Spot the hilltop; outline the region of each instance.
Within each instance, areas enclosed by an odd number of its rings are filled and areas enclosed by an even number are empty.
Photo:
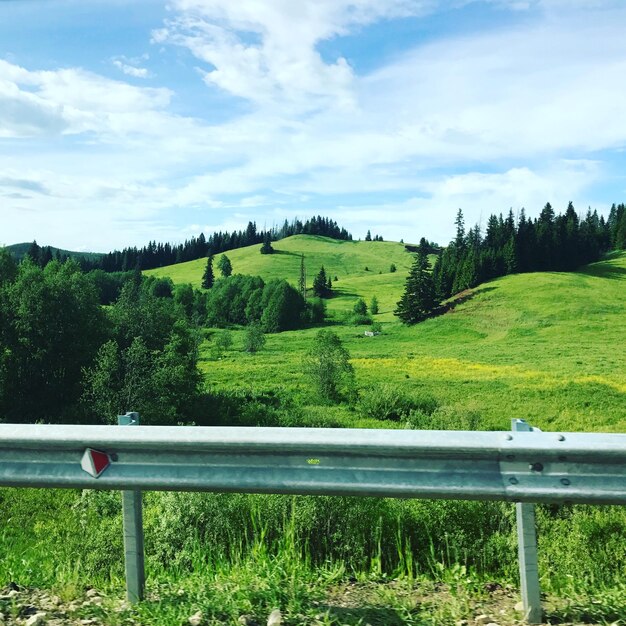
[[[276,253],[269,255],[260,255],[260,244],[229,251],[224,254],[231,260],[234,274],[259,275],[266,281],[282,277],[295,286],[298,281],[300,271],[301,255],[304,255],[307,275],[307,286],[311,287],[314,276],[323,265],[333,284],[334,296],[328,300],[328,308],[330,312],[351,308],[353,302],[359,297],[369,300],[374,294],[378,297],[382,313],[391,314],[402,291],[405,278],[414,257],[401,242],[345,241],[320,236],[297,235],[271,243]],[[196,260],[146,271],[145,274],[160,277],[169,276],[174,283],[189,283],[199,289],[206,264],[206,258]],[[216,255],[214,262],[215,269],[221,255]],[[393,263],[397,269],[396,273],[389,271]]]

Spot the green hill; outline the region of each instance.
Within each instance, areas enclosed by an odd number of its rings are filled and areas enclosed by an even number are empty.
[[[333,282],[334,297],[328,301],[328,311],[333,312],[351,308],[352,304],[359,296],[369,301],[373,295],[377,296],[381,310],[389,319],[403,288],[406,275],[412,263],[414,256],[406,250],[404,244],[393,242],[342,241],[320,236],[297,235],[272,243],[275,253],[270,255],[260,255],[260,244],[225,252],[232,263],[234,274],[260,275],[265,281],[281,277],[296,285],[299,280],[301,257],[304,253],[307,276],[307,287],[311,287],[314,277],[323,265]],[[206,263],[206,258],[146,271],[147,275],[168,276],[176,283],[189,283],[199,288]],[[217,264],[221,255],[216,255],[214,265],[215,272],[218,277]],[[393,262],[398,270],[392,274],[390,267]]]

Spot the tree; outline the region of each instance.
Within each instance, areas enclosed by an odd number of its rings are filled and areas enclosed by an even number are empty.
[[[455,221],[456,231],[456,235],[454,243],[457,249],[462,250],[465,246],[466,239],[465,236],[465,226],[463,214],[461,209],[459,207]]]
[[[270,254],[274,253],[274,249],[271,245],[271,241],[269,233],[266,233],[264,237],[263,243],[261,248],[260,250],[261,254]]]
[[[298,285],[298,288],[303,300],[306,300],[306,271],[304,261],[304,254],[301,255],[300,270]]]
[[[319,272],[316,276],[313,282],[313,292],[316,297],[323,297],[327,296],[328,292],[328,283],[326,273],[323,265]]]
[[[224,253],[220,258],[218,262],[218,267],[223,277],[229,277],[232,273],[232,265],[230,260]]]
[[[365,239],[365,241],[372,241],[372,239],[370,230],[368,230]]]
[[[366,315],[367,313],[367,305],[363,299],[359,298],[355,303],[353,307],[353,312],[358,315]]]
[[[377,315],[379,312],[379,305],[376,296],[373,296],[370,303],[370,311],[372,315]]]
[[[0,288],[4,283],[8,283],[13,281],[17,275],[18,268],[14,258],[9,251],[5,248],[0,247]]]
[[[0,283],[0,421],[25,423],[38,421],[55,422],[74,421],[80,417],[79,404],[83,369],[91,365],[101,344],[106,338],[108,325],[93,282],[81,272],[77,262],[69,261],[64,264],[54,261],[42,269],[27,257],[20,265],[12,280]]]
[[[41,248],[37,243],[35,239],[30,245],[28,250],[26,254],[31,259],[34,264],[39,265],[41,256]]]
[[[141,413],[143,424],[169,424],[189,420],[198,395],[201,376],[197,368],[198,341],[184,320],[176,320],[164,340],[162,349],[151,350],[141,336],[135,337],[129,346],[124,349],[114,338],[101,347],[93,367],[85,370],[84,379],[85,389],[83,400],[86,412],[91,415],[92,420],[111,423],[117,415],[133,409]]]
[[[315,336],[312,348],[308,351],[303,360],[303,370],[313,384],[320,399],[325,402],[332,403],[339,402],[343,397],[354,398],[356,385],[354,371],[350,362],[350,355],[341,342],[340,338],[333,332],[329,330],[320,330]]]
[[[261,324],[264,332],[277,332],[295,329],[300,326],[305,306],[305,302],[295,288],[284,280],[280,279],[269,282],[266,286],[263,293],[262,304],[263,312],[261,318]]]
[[[244,338],[244,350],[251,353],[255,353],[261,350],[264,346],[266,342],[265,336],[259,323],[255,322],[249,324],[246,330]]]
[[[214,283],[213,262],[213,255],[209,255],[207,259],[205,270],[202,279],[202,287],[205,289],[211,289]]]
[[[422,239],[418,248],[417,256],[406,280],[405,290],[394,312],[405,324],[412,324],[425,320],[435,307],[434,285],[427,253],[427,248]]]
[[[393,263],[391,263],[390,268],[390,273],[395,273],[397,270],[397,268],[395,264]]]

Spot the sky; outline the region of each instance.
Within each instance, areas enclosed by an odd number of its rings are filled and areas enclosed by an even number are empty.
[[[179,242],[201,232],[238,229],[254,220],[260,228],[317,215],[329,216],[360,239],[370,230],[388,240],[418,241],[421,236],[445,245],[453,236],[455,212],[461,207],[468,225],[485,224],[489,214],[522,210],[535,217],[547,201],[562,212],[570,199],[581,214],[591,207],[606,215],[612,203],[626,200],[626,1],[620,0],[119,0],[0,0],[0,245],[31,241],[73,250],[107,251],[154,241]]]

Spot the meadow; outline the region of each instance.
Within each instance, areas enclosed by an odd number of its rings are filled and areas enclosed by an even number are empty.
[[[334,285],[335,295],[327,301],[328,319],[350,353],[360,389],[367,389],[385,383],[430,393],[454,411],[476,414],[480,429],[509,429],[511,418],[524,418],[540,428],[553,430],[626,432],[626,355],[620,347],[626,335],[626,254],[618,254],[575,273],[538,273],[514,275],[497,279],[458,296],[449,312],[410,328],[401,324],[392,316],[412,258],[402,244],[387,242],[336,242],[323,238],[299,236],[275,243],[291,254],[259,255],[258,246],[230,252],[234,272],[255,273],[268,280],[279,276],[297,282],[301,251],[309,268],[327,267],[327,273],[340,279]],[[242,352],[243,330],[233,329],[234,347],[213,360],[210,349],[214,330],[208,329],[202,366],[211,389],[295,394],[306,406],[311,386],[300,369],[302,355],[311,347],[317,328],[268,335],[265,351],[253,356]],[[380,313],[373,318],[383,325],[382,335],[366,338],[367,327],[342,324],[358,297],[369,303],[373,295],[379,300]],[[199,281],[204,266],[201,260],[148,272],[171,276],[174,281]],[[365,426],[349,407],[337,407],[328,413],[344,416],[336,425]],[[348,247],[355,254],[349,255],[335,251]],[[399,271],[390,274],[389,263],[395,263]],[[370,260],[377,256],[378,266]]]
[[[51,589],[67,604],[68,619],[96,619],[96,623],[182,624],[200,610],[203,624],[262,624],[273,608],[281,608],[285,624],[339,625],[454,624],[484,615],[500,625],[521,623],[516,611],[517,564],[513,506],[505,503],[410,501],[384,499],[153,493],[145,495],[146,550],[149,580],[147,601],[134,608],[120,605],[123,571],[121,522],[118,493],[6,489],[0,491],[0,508],[6,516],[0,528],[0,579],[35,589]],[[390,428],[509,429],[511,418],[523,418],[545,430],[626,432],[626,315],[626,253],[614,254],[575,273],[542,273],[506,276],[459,295],[445,314],[412,327],[402,326],[392,315],[412,259],[402,244],[390,242],[336,242],[325,238],[298,236],[274,243],[278,254],[261,256],[256,246],[227,253],[235,273],[259,274],[266,280],[279,277],[297,283],[301,254],[305,255],[309,282],[322,264],[333,279],[335,295],[327,301],[328,323],[352,356],[360,399],[330,406],[320,401],[302,368],[302,358],[314,343],[318,327],[269,335],[264,350],[252,355],[243,351],[243,328],[230,328],[234,341],[230,349],[214,350],[218,329],[203,329],[201,365],[208,394],[197,423],[217,424]],[[540,570],[549,623],[626,624],[626,512],[623,507],[538,506]],[[369,302],[375,295],[380,304],[381,335],[365,337],[366,326],[354,326],[346,321],[357,297]],[[372,398],[385,394],[424,409],[385,421],[371,411]],[[200,260],[147,272],[199,286],[205,262]],[[19,602],[0,599],[0,609],[10,620],[24,617]],[[104,600],[100,607],[84,604],[86,588],[96,586]]]

